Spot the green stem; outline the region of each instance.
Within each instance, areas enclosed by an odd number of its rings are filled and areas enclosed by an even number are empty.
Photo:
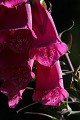
[[[35,103],[30,104],[16,111],[18,113],[29,107],[30,107],[38,103],[39,102],[35,102]]]
[[[42,113],[32,112],[26,112],[23,114],[28,114],[39,115],[48,117],[52,119],[53,120],[58,120],[58,119],[50,115]]]

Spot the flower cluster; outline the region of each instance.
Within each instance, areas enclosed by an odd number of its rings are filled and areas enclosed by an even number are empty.
[[[66,44],[60,40],[59,36],[56,29],[53,19],[48,11],[40,2],[40,0],[34,0],[34,2],[32,6],[30,4],[29,0],[0,0],[0,79],[4,81],[3,82],[0,87],[0,91],[8,97],[8,103],[9,107],[14,108],[18,103],[21,98],[22,100],[22,94],[26,88],[28,84],[34,76],[35,73],[36,78],[36,87],[32,97],[34,101],[38,101],[44,105],[48,105],[55,106],[59,105],[63,100],[69,96],[67,92],[64,88],[63,82],[62,73],[59,61],[59,58],[66,53],[68,49]],[[36,71],[34,74],[32,71],[34,63],[35,62],[36,64]]]

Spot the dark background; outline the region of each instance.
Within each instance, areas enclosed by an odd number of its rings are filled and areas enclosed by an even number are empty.
[[[61,25],[63,27],[66,23],[71,22],[69,21],[73,19],[74,20],[80,20],[80,0],[49,0],[52,4],[53,6],[52,11],[52,15],[56,24],[57,29],[61,28]]]
[[[72,63],[74,67],[74,69],[78,69],[77,68],[80,64],[80,0],[49,0],[52,4],[52,16],[54,20],[58,33],[59,33],[68,28],[72,25],[72,19],[74,22],[74,27],[69,31],[63,34],[61,40],[67,43],[68,43],[69,39],[70,33],[72,34],[72,46],[70,50],[70,55],[69,55],[71,59]]]

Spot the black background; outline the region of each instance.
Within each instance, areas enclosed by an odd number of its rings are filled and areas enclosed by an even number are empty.
[[[56,25],[58,32],[62,30],[64,26],[70,22],[70,20],[80,20],[80,0],[49,0],[52,4],[52,16]],[[46,4],[47,2],[47,0],[46,0]]]

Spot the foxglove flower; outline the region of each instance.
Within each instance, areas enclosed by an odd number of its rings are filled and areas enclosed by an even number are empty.
[[[16,103],[17,105],[18,103],[21,98],[23,92],[31,79],[32,79],[31,74],[31,68],[28,63],[29,57],[29,51],[32,46],[33,40],[37,38],[36,37],[32,29],[32,22],[31,7],[28,0],[26,4],[24,1],[17,0],[19,1],[13,0],[6,0],[4,1],[0,1],[0,79],[5,81],[3,83],[0,87],[0,91],[6,95],[8,96],[8,103],[10,107],[15,107]],[[16,7],[17,2],[19,3]]]
[[[0,79],[4,80],[3,84],[0,87],[0,91],[6,95],[8,96],[8,103],[10,107],[15,107],[18,103],[22,96],[22,94],[26,88],[28,84],[34,75],[32,71],[34,61],[36,61],[36,68],[37,66],[36,73],[36,87],[35,91],[33,95],[33,100],[41,103],[45,105],[57,105],[67,97],[68,97],[68,93],[67,92],[64,88],[63,83],[62,74],[59,62],[59,58],[67,52],[67,45],[61,41],[59,37],[53,20],[51,16],[47,10],[41,5],[40,0],[35,0],[35,1],[32,7],[32,15],[31,12],[31,7],[28,0],[26,2],[23,0],[1,0],[0,3],[0,17],[1,15],[0,24]]]
[[[32,97],[33,97],[33,100],[43,104],[43,105],[56,106],[60,105],[60,104],[63,100],[69,96],[69,95],[65,89],[64,88],[63,82],[62,73],[59,61],[56,61],[51,67],[47,67],[42,65],[38,63],[37,64],[36,79],[36,88],[34,93]]]
[[[37,41],[35,42],[35,46],[36,46],[33,51],[34,51],[33,55],[35,60],[37,61],[36,66],[37,66],[36,73],[36,87],[35,91],[33,95],[33,100],[41,103],[45,105],[58,106],[63,100],[69,96],[69,95],[65,89],[64,88],[63,82],[62,73],[59,61],[59,58],[66,53],[68,49],[66,44],[61,41],[59,37],[53,20],[49,12],[41,5],[39,1],[37,3],[36,0],[32,10],[33,20],[33,29],[37,36]]]
[[[50,66],[55,63],[55,61],[59,59],[62,55],[67,52],[68,48],[66,44],[60,40],[59,36],[57,31],[53,20],[50,14],[46,9],[46,8],[43,7],[43,4],[42,6],[38,0],[33,6],[32,10],[33,22],[32,20],[33,29],[37,37],[37,40],[35,42],[35,46],[34,50],[31,51],[34,51],[35,60],[36,60],[41,64],[45,66]]]

